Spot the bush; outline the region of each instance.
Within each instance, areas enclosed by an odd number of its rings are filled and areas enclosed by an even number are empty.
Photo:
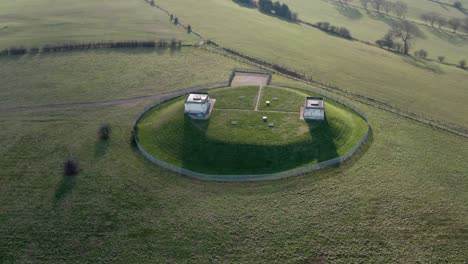
[[[421,50],[415,51],[415,56],[421,58],[426,59],[428,55],[428,52],[426,50],[422,49]]]
[[[98,136],[100,140],[106,140],[110,138],[111,130],[110,126],[108,125],[104,125],[100,127],[98,131]]]
[[[440,61],[441,63],[444,62],[445,58],[444,56],[438,56],[439,63]]]
[[[462,60],[458,62],[460,63],[459,64],[460,68],[465,69],[467,64],[466,60]]]
[[[64,164],[64,175],[69,176],[73,176],[78,174],[80,170],[79,167],[79,162],[75,160],[66,160]]]
[[[316,25],[317,27],[323,31],[334,34],[347,39],[352,39],[352,37],[350,32],[347,28],[343,27],[339,27],[332,25],[328,22],[318,22]]]
[[[457,1],[453,4],[454,7],[458,9],[462,9],[463,7],[461,2]]]

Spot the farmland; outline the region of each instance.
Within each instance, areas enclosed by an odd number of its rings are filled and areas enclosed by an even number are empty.
[[[467,88],[468,72],[456,67],[410,57],[334,36],[305,25],[285,21],[242,6],[230,0],[159,0],[158,4],[192,26],[196,32],[224,47],[298,71],[314,80],[341,88],[339,94],[292,80],[283,75],[273,74],[273,82],[305,86],[334,95],[356,105],[367,114],[373,133],[359,151],[343,164],[304,175],[275,181],[251,182],[214,182],[197,180],[168,171],[146,160],[133,144],[132,133],[135,117],[166,93],[201,84],[227,81],[233,68],[256,68],[241,58],[220,56],[221,50],[212,46],[184,47],[180,50],[132,49],[108,49],[0,57],[0,263],[462,263],[468,261],[468,141],[465,137],[403,117],[402,112],[391,113],[373,106],[368,102],[379,101],[424,117],[468,128]],[[109,40],[181,39],[184,43],[199,42],[198,38],[172,23],[166,14],[142,1],[126,0],[72,1],[35,0],[5,0],[0,2],[0,49],[16,46],[39,46],[44,44]],[[314,23],[324,20],[349,28],[356,37],[371,41],[385,33],[389,27],[387,21],[358,10],[362,17],[355,19],[331,2],[317,1],[285,0],[303,19]],[[427,39],[415,41],[415,47],[428,49],[430,58],[444,54],[452,64],[467,53],[466,43],[447,35],[440,36],[420,26]],[[421,13],[435,11],[451,16],[463,17],[461,13],[429,1],[405,0],[409,7],[408,19],[418,20]],[[217,102],[221,120],[231,120],[227,109],[251,109],[256,95],[247,88],[241,88],[246,100],[233,105],[229,100]],[[297,107],[304,91],[291,90],[287,100],[280,100],[270,106],[281,111]],[[262,93],[260,111],[265,109],[264,101],[285,97],[284,90],[269,86]],[[74,176],[64,176],[64,162],[69,159],[78,161],[80,172]],[[97,131],[104,125],[111,127],[110,139],[101,140]],[[246,138],[246,134],[215,134],[233,141]],[[294,137],[283,129],[282,141]],[[357,94],[366,99],[358,101],[350,94]],[[253,135],[251,141],[262,141],[261,136]],[[239,99],[238,93],[226,97]]]

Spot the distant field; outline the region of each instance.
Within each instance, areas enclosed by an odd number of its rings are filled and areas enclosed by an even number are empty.
[[[122,40],[169,39],[174,38],[190,42],[195,41],[195,36],[187,34],[184,30],[171,24],[167,15],[155,8],[151,8],[142,0],[82,0],[78,1],[70,0],[36,0],[32,1],[22,0],[1,0],[0,5],[0,49],[22,45],[29,47],[39,45],[64,42],[80,42],[106,40]]]
[[[305,73],[322,82],[334,84],[347,90],[384,101],[400,108],[442,121],[456,123],[468,128],[468,108],[465,103],[468,99],[466,91],[466,83],[468,72],[452,67],[429,62],[416,60],[384,51],[378,48],[332,36],[313,28],[285,22],[274,17],[260,14],[257,10],[245,8],[231,1],[201,0],[161,0],[160,4],[184,20],[192,24],[199,32],[223,45],[240,51],[246,54],[277,63]]]
[[[148,49],[99,50],[95,51],[29,55],[18,57],[0,57],[0,78],[2,82],[0,89],[0,101],[1,107],[24,106],[119,99],[156,94],[212,82],[227,81],[231,70],[241,64],[203,50],[194,48],[182,48],[182,51],[155,51]]]
[[[399,23],[399,19],[387,17],[383,15],[379,15],[374,12],[367,12],[363,9],[354,7],[355,6],[361,7],[358,1],[351,2],[353,6],[343,7],[332,1],[285,0],[289,5],[300,14],[300,18],[312,23],[326,21],[338,26],[342,26],[348,28],[353,36],[359,39],[373,43],[377,40],[383,37],[386,32],[391,29],[392,25]],[[413,50],[424,49],[429,52],[428,58],[436,59],[439,56],[445,56],[447,62],[456,63],[467,56],[468,52],[468,36],[462,36],[424,26],[417,25],[421,32],[421,37],[415,39],[412,44]],[[422,23],[420,17],[421,13],[436,12],[448,18],[453,17],[465,18],[464,14],[454,8],[445,8],[436,3],[425,0],[412,1],[407,0],[409,14],[408,12],[407,18]]]

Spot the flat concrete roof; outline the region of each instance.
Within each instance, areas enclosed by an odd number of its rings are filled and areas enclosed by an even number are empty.
[[[306,100],[306,108],[323,109],[324,107],[324,102],[323,98],[319,97],[307,97]]]
[[[206,103],[209,96],[208,97],[208,93],[190,93],[185,102],[188,103],[198,103],[202,104]]]

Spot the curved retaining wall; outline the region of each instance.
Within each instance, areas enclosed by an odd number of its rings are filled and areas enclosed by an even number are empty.
[[[137,129],[137,125],[142,116],[148,111],[156,106],[174,98],[178,97],[191,92],[207,89],[225,87],[229,86],[229,82],[222,82],[218,83],[208,84],[189,88],[162,96],[157,102],[145,108],[145,110],[138,114],[134,122],[133,131],[134,140],[137,147],[144,157],[145,157],[153,163],[176,173],[203,180],[222,181],[248,181],[271,180],[306,174],[321,169],[337,165],[342,163],[348,159],[365,143],[372,131],[372,130],[365,113],[355,106],[333,95],[311,87],[299,86],[289,84],[277,83],[273,83],[272,86],[286,87],[300,89],[320,94],[337,102],[351,109],[360,115],[366,121],[368,129],[364,135],[352,149],[342,156],[315,164],[276,173],[266,174],[240,175],[220,175],[199,173],[182,168],[157,159],[145,151],[138,141]]]

